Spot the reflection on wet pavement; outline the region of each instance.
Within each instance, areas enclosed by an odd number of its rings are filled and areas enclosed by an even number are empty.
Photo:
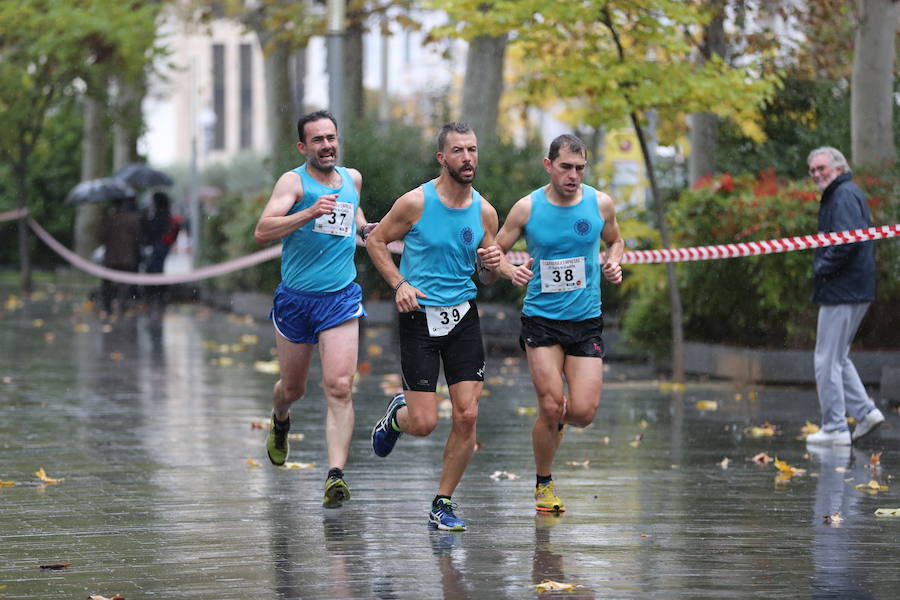
[[[357,421],[347,476],[354,498],[341,509],[325,510],[320,505],[325,473],[324,404],[315,384],[294,411],[293,461],[317,464],[310,469],[276,469],[267,463],[259,421],[267,419],[274,374],[268,371],[273,343],[269,324],[197,307],[170,306],[166,315],[133,314],[111,323],[98,320],[73,297],[60,291],[0,311],[0,483],[0,526],[0,598],[84,598],[92,594],[138,598],[246,599],[251,598],[449,598],[896,598],[900,579],[900,519],[873,516],[877,507],[900,507],[900,484],[895,481],[900,440],[897,413],[859,449],[811,451],[797,438],[805,421],[818,421],[815,393],[811,388],[738,388],[728,383],[693,384],[682,390],[631,377],[629,365],[608,363],[603,400],[593,427],[567,431],[553,473],[568,512],[560,516],[534,514],[529,408],[535,405],[525,362],[518,354],[491,357],[479,420],[479,448],[454,498],[471,530],[461,533],[433,531],[425,525],[449,422],[444,418],[433,435],[423,439],[402,438],[392,456],[381,460],[372,454],[368,436],[398,367],[390,328],[368,327],[362,338],[360,360],[369,362],[370,372],[359,377],[355,398]],[[750,460],[763,451],[807,472],[776,483],[776,467]],[[889,488],[871,495],[854,487],[875,478]],[[571,591],[541,592],[534,586],[549,581],[575,586]],[[40,468],[59,483],[41,482],[34,474]],[[774,436],[752,429],[768,422],[775,426]],[[879,468],[871,466],[872,452],[883,451]],[[491,480],[497,470],[521,477]],[[39,568],[56,563],[72,563],[61,570]],[[836,524],[823,518],[837,512],[843,520]]]

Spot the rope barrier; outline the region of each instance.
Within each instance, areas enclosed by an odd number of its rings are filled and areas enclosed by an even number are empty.
[[[764,241],[670,249],[629,251],[623,254],[621,264],[645,264],[709,260],[770,254],[891,238],[900,236],[900,224],[895,224],[870,228],[792,237]],[[116,270],[98,265],[79,256],[61,244],[27,214],[27,210],[19,209],[0,213],[0,222],[21,218],[25,218],[28,225],[43,242],[73,266],[85,272],[101,278],[122,283],[142,285],[165,285],[190,282],[218,276],[253,266],[280,256],[282,245],[273,246],[226,262],[205,266],[188,272],[172,274],[138,273]],[[524,264],[530,256],[527,252],[512,251],[507,254],[507,259],[514,265]],[[403,242],[393,242],[387,246],[394,254],[402,254]],[[363,246],[362,241],[358,237],[357,246]]]

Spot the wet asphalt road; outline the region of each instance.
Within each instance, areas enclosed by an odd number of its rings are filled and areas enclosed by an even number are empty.
[[[900,506],[900,414],[886,411],[888,423],[857,449],[811,452],[798,437],[805,422],[819,419],[812,388],[739,388],[729,383],[694,383],[681,390],[645,377],[645,370],[613,362],[606,365],[606,387],[594,426],[567,432],[553,474],[569,512],[559,517],[535,515],[532,502],[533,472],[530,443],[533,397],[523,356],[491,354],[479,420],[479,448],[454,498],[470,530],[463,533],[436,532],[427,528],[427,507],[436,490],[440,458],[449,425],[445,418],[429,439],[402,438],[392,456],[381,460],[372,454],[368,434],[396,384],[395,342],[390,328],[368,326],[361,342],[362,371],[355,396],[357,420],[347,477],[354,497],[340,510],[320,507],[324,473],[323,404],[317,384],[295,410],[291,461],[316,464],[311,468],[277,469],[268,464],[263,446],[265,431],[254,426],[270,412],[272,330],[268,324],[195,306],[172,306],[162,315],[142,313],[102,322],[75,295],[44,289],[26,304],[0,296],[0,482],[0,576],[0,599],[66,599],[121,595],[128,599],[375,598],[867,598],[890,599],[900,597],[900,518],[874,516],[875,508]],[[761,451],[806,471],[777,482],[777,468],[751,460]],[[534,586],[548,580],[575,585],[571,592],[542,592]],[[889,489],[873,495],[854,488],[874,478]],[[755,437],[765,422],[775,425],[775,435]],[[59,483],[43,483],[34,473],[40,468]],[[881,451],[880,467],[872,467],[871,455]],[[498,470],[518,478],[492,480]],[[840,512],[840,524],[823,518]],[[40,569],[63,562],[65,569]]]

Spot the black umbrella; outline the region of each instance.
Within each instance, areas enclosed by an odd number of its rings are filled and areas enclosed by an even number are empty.
[[[136,188],[141,189],[163,186],[171,186],[175,183],[172,178],[164,172],[154,169],[143,163],[131,163],[118,170],[113,176],[124,181],[128,184]]]
[[[98,202],[129,198],[133,198],[136,194],[135,190],[124,181],[120,179],[112,178],[101,178],[92,180],[84,181],[76,185],[67,195],[65,202],[74,204],[81,203]]]

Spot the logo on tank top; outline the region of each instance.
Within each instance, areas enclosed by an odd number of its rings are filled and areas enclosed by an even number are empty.
[[[459,233],[461,240],[465,246],[470,246],[474,243],[474,233],[470,227],[464,227]]]
[[[579,235],[584,236],[590,233],[592,226],[588,220],[584,219],[578,219],[574,224],[574,231]]]

